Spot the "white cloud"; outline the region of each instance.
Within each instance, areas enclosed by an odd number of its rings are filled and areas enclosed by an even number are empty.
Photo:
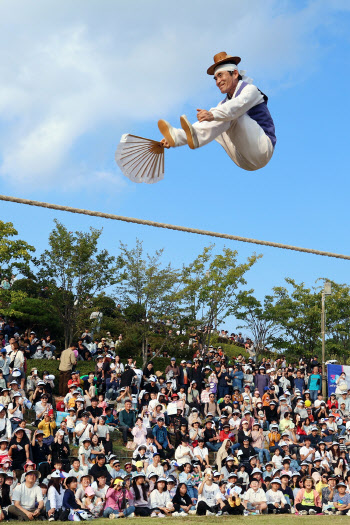
[[[101,141],[107,132],[106,140],[111,140],[111,127],[115,128],[115,143],[121,134],[144,122],[155,121],[163,115],[168,118],[178,114],[186,103],[209,103],[215,91],[205,72],[214,53],[223,50],[241,54],[250,75],[264,79],[264,87],[284,83],[301,67],[313,62],[319,51],[314,32],[326,19],[329,24],[332,9],[344,9],[343,3],[312,2],[303,9],[295,10],[293,2],[251,0],[246,2],[219,0],[214,4],[209,1],[181,1],[162,7],[155,1],[132,0],[128,2],[105,0],[51,0],[5,0],[0,5],[2,28],[0,35],[0,136],[2,155],[0,174],[16,184],[54,186],[59,172],[62,185],[71,188],[72,174],[76,168],[75,186],[87,178],[79,175],[80,162],[74,149],[88,137],[96,136]],[[96,176],[107,185],[114,184],[120,192],[125,188],[110,169],[113,152],[108,160],[94,159],[91,168],[92,178]],[[91,153],[90,146],[85,149],[87,157]]]

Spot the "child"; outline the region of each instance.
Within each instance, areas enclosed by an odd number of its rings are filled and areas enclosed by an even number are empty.
[[[68,411],[69,415],[66,417],[67,429],[67,430],[69,434],[69,442],[72,443],[75,439],[76,435],[75,434],[75,426],[77,418],[75,411],[76,413],[76,411],[74,407],[70,407]]]
[[[263,479],[265,480],[266,477],[270,477],[271,479],[272,473],[273,464],[270,462],[265,465],[265,471],[263,473]]]
[[[10,459],[8,453],[8,440],[6,437],[2,437],[0,440],[0,461],[4,460],[5,459]]]
[[[96,497],[95,492],[90,485],[85,490],[85,494],[83,498],[82,499],[82,507],[90,511],[94,518],[98,518],[101,514],[103,506],[103,499],[99,498]]]
[[[272,462],[276,470],[277,469],[282,469],[283,465],[282,464],[282,459],[280,451],[277,447],[272,458]]]
[[[179,476],[179,482],[181,483],[185,483],[187,487],[187,492],[191,499],[194,506],[197,502],[198,496],[198,492],[196,488],[195,487],[195,481],[193,476],[191,472],[191,464],[187,462],[183,466],[183,471]]]
[[[78,455],[79,453],[79,459],[81,463],[81,467],[84,471],[84,473],[87,473],[88,471],[93,465],[90,460],[91,451],[92,449],[91,445],[91,441],[89,438],[85,438],[79,448]]]
[[[103,394],[99,394],[98,397],[98,404],[97,406],[103,410],[102,415],[106,416],[106,409],[108,406],[107,402],[105,401],[104,396]]]
[[[106,424],[106,416],[102,415],[100,418],[96,418],[96,422],[94,427],[94,431],[98,437],[99,441],[103,445],[106,452],[106,453],[110,453],[112,450],[112,444],[110,440],[110,437],[108,427]]]
[[[240,468],[238,474],[238,479],[240,479],[242,483],[242,486],[245,491],[248,489],[249,483],[249,476],[247,472],[246,473],[245,465],[241,463]]]
[[[271,487],[266,493],[266,498],[269,515],[270,513],[277,514],[288,513],[290,509],[290,505],[289,505],[281,490],[281,482],[278,478],[271,480]]]
[[[84,469],[80,466],[80,459],[76,458],[77,459],[74,459],[72,463],[72,467],[68,473],[68,477],[73,477],[77,479],[80,483],[80,478],[86,473]]]
[[[168,491],[171,498],[172,499],[173,499],[176,493],[176,482],[175,478],[171,476],[167,478],[167,491]]]
[[[6,387],[5,387],[1,390],[0,403],[0,404],[6,407],[6,409],[11,402],[11,399],[9,395],[10,389]]]

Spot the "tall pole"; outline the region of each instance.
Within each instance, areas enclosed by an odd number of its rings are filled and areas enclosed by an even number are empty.
[[[325,293],[323,289],[322,294],[322,303],[321,322],[322,344],[322,393],[324,398],[326,398],[327,394],[327,388],[325,370]]]

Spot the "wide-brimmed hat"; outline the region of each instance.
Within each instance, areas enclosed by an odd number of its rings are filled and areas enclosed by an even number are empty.
[[[237,56],[233,56],[229,55],[225,52],[221,52],[217,54],[216,54],[213,59],[214,60],[214,64],[207,69],[207,74],[212,75],[214,75],[215,69],[218,65],[226,63],[233,63],[237,65],[241,62],[241,58]]]

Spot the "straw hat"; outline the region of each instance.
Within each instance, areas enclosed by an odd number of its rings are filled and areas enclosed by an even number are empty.
[[[241,58],[240,57],[228,55],[226,52],[220,52],[214,56],[214,64],[208,68],[207,73],[210,75],[214,75],[215,69],[218,65],[226,63],[233,63],[237,65],[241,62]]]

